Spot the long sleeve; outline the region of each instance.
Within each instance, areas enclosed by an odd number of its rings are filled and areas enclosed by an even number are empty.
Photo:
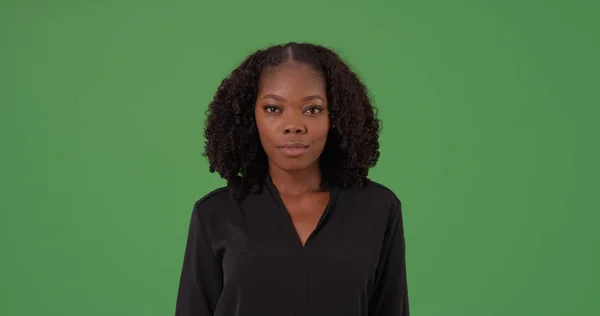
[[[398,201],[392,208],[388,227],[385,235],[380,257],[379,265],[376,272],[376,277],[374,287],[369,304],[369,316],[409,316],[409,306],[406,267],[405,252],[405,242],[402,215],[401,201]]]
[[[203,227],[200,218],[199,210],[201,201],[198,201],[194,206],[190,222],[187,240],[176,305],[175,316],[210,316],[214,315],[215,309],[223,287],[223,274],[220,260],[216,257],[210,245],[206,230]]]

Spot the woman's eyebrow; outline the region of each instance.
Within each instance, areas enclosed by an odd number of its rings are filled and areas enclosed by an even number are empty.
[[[270,94],[264,95],[262,99],[267,99],[269,98],[274,99],[278,101],[285,101],[286,99],[278,95]]]
[[[314,100],[318,99],[324,101],[324,100],[321,96],[317,95],[310,95],[305,97],[301,100],[303,101]]]
[[[267,99],[269,98],[274,99],[278,101],[283,101],[287,100],[283,97],[278,95],[272,94],[268,94],[264,96],[263,95],[262,99]],[[316,100],[317,99],[324,101],[324,100],[321,96],[317,95],[310,95],[303,98],[302,101]]]

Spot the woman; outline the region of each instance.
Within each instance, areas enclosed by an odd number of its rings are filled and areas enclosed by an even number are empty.
[[[211,172],[218,172],[227,182],[227,187],[216,189],[196,202],[193,209],[176,307],[177,316],[244,316],[265,315],[355,316],[409,315],[404,235],[400,202],[391,190],[366,178],[369,168],[375,166],[379,156],[378,136],[380,125],[364,85],[335,53],[319,45],[289,43],[260,50],[250,56],[222,82],[209,108],[205,131],[206,142],[204,155],[208,157]]]

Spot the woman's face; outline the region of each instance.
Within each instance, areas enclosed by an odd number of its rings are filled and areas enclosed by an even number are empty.
[[[267,70],[261,75],[259,82],[259,89],[255,106],[255,115],[261,143],[269,159],[270,165],[286,171],[298,171],[318,166],[319,158],[325,146],[330,125],[325,83],[321,74],[308,65],[297,63],[286,63]]]

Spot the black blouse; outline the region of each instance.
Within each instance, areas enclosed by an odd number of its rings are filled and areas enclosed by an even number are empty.
[[[192,213],[176,305],[176,316],[253,316],[257,315],[276,316],[408,316],[409,310],[405,258],[405,244],[400,200],[387,188],[372,181],[362,189],[344,189],[328,186],[330,194],[329,202],[316,228],[303,246],[275,186],[267,176],[264,190],[257,194],[250,194],[238,202],[226,188],[217,189],[196,202]]]

